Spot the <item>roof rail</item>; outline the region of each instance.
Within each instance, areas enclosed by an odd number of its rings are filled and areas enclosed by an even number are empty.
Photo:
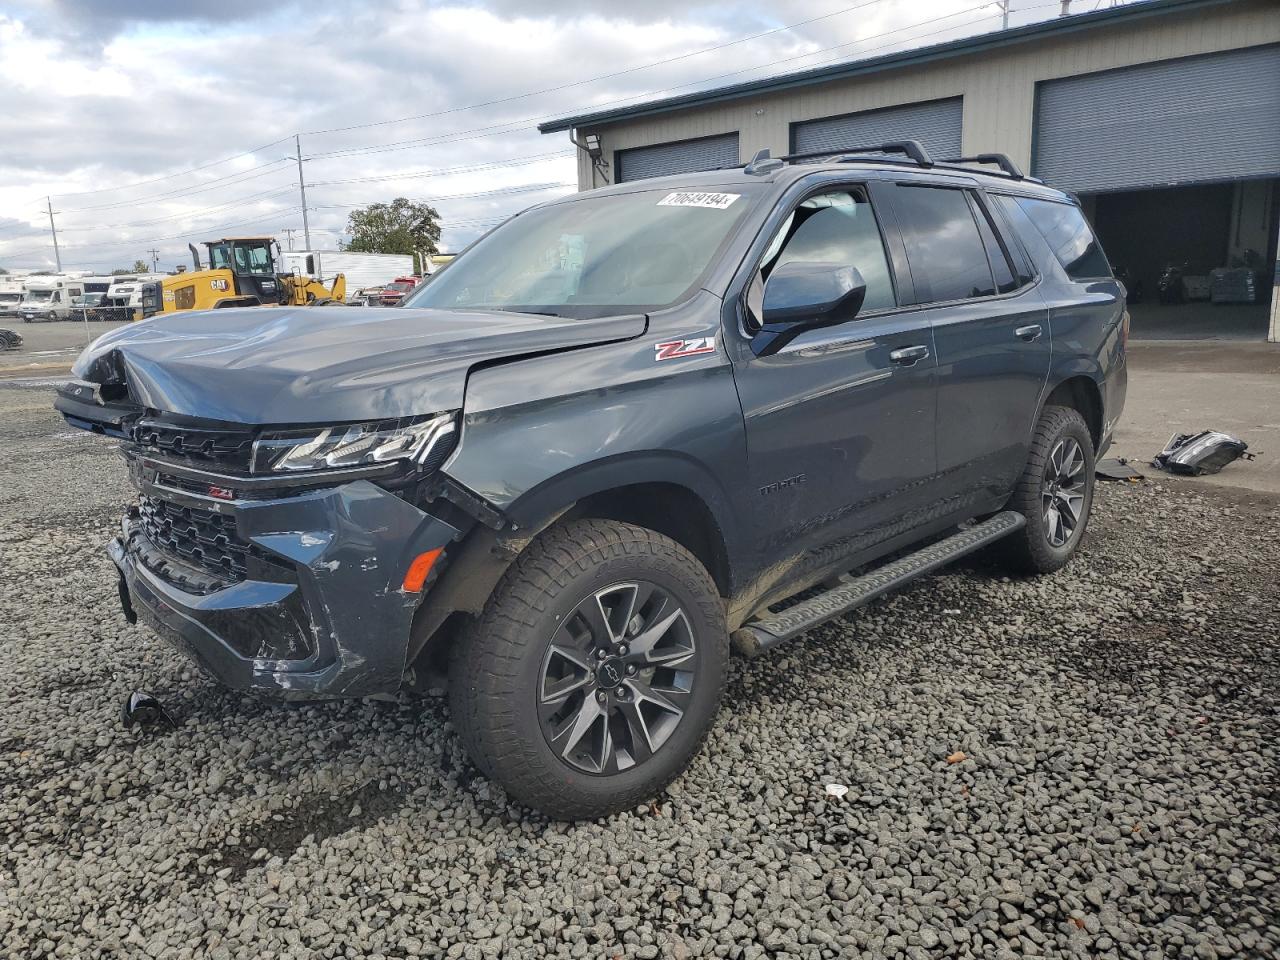
[[[1020,180],[1025,178],[1020,168],[1004,153],[983,153],[970,157],[957,157],[943,160],[939,163],[959,165],[968,164],[985,164],[998,166],[1009,178]]]
[[[779,159],[789,162],[816,159],[831,158],[841,163],[847,159],[857,159],[852,155],[875,153],[903,154],[913,162],[923,167],[933,167],[934,162],[921,143],[915,140],[903,140],[874,145],[846,148],[838,150],[788,155]]]

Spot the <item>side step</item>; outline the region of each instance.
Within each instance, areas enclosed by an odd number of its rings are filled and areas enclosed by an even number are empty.
[[[732,640],[735,647],[747,657],[755,657],[778,645],[836,617],[867,604],[883,595],[1022,528],[1026,522],[1024,515],[1006,510],[982,522],[963,529],[953,535],[860,576],[847,576],[835,587],[778,613],[748,622],[733,633]]]

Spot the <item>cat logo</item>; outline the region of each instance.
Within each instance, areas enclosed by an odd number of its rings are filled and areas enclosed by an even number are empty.
[[[210,281],[211,289],[218,291],[226,291],[230,288],[227,280],[223,278],[217,278]]]

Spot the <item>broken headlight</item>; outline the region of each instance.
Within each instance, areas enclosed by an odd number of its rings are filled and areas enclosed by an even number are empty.
[[[263,434],[253,445],[252,473],[307,471],[373,466],[400,461],[435,469],[451,448],[456,428],[456,418],[452,412],[427,417],[334,426]]]

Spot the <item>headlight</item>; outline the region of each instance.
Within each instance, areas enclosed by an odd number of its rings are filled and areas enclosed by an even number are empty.
[[[253,473],[307,471],[376,465],[396,461],[438,465],[451,444],[456,427],[455,414],[447,413],[428,417],[336,426],[309,430],[265,434],[254,442],[252,468]]]

